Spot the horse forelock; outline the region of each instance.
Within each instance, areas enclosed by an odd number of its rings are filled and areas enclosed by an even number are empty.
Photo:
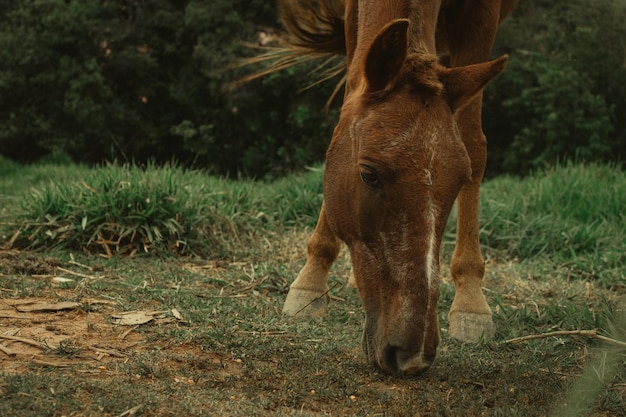
[[[363,95],[364,99],[371,104],[384,102],[388,99],[389,95],[401,88],[407,88],[425,98],[441,94],[444,90],[444,85],[439,76],[438,68],[441,67],[438,61],[438,58],[429,54],[417,53],[409,53],[402,68],[402,74],[397,78],[393,84],[384,89],[377,91],[369,91],[365,88],[366,82],[360,83],[362,88],[354,88],[353,91],[359,95]]]
[[[407,56],[403,69],[404,80],[415,85],[415,86],[432,93],[437,94],[443,92],[443,84],[440,79],[438,70],[439,64],[437,57],[429,54],[416,53],[412,53]]]

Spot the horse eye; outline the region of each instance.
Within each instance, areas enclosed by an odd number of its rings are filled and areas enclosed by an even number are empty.
[[[375,168],[367,165],[360,165],[360,175],[363,182],[367,185],[374,188],[381,188],[382,184],[378,173]]]

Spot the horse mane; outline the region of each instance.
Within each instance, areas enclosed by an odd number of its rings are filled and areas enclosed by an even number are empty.
[[[342,75],[326,105],[327,110],[346,80],[346,62],[345,17],[345,0],[279,0],[278,5],[279,18],[286,30],[286,35],[278,38],[279,46],[266,46],[258,47],[267,52],[240,62],[240,66],[269,62],[269,66],[251,74],[230,85],[237,87],[248,82],[286,69],[304,63],[325,59],[310,72],[318,77],[306,89],[333,78]],[[428,92],[437,93],[443,91],[443,86],[437,75],[438,57],[420,52],[413,52],[408,55],[403,69],[404,75],[403,79]]]
[[[293,46],[317,55],[346,55],[346,48],[344,36],[344,12],[345,6],[343,0],[280,0],[279,5],[279,16],[290,37],[290,42]]]
[[[328,107],[345,82],[346,59],[346,49],[344,29],[344,0],[280,0],[278,6],[279,17],[286,30],[286,35],[279,37],[279,45],[259,47],[266,52],[257,56],[241,61],[238,66],[244,66],[261,63],[269,63],[269,67],[262,69],[243,78],[233,83],[230,87],[236,87],[251,81],[286,69],[304,63],[325,59],[310,72],[317,75],[318,79],[305,88],[309,88],[337,76],[344,74],[327,102]]]

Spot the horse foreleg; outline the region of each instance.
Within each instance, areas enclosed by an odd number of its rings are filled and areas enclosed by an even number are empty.
[[[488,339],[493,337],[494,329],[491,310],[482,291],[482,285],[485,269],[479,242],[479,195],[487,158],[487,143],[482,128],[482,92],[466,106],[457,112],[456,119],[462,138],[471,161],[472,174],[470,179],[462,188],[457,199],[457,241],[452,261],[451,270],[456,290],[449,315],[451,336],[466,341],[476,341],[481,338]],[[460,12],[450,16],[446,21],[447,43],[449,49],[452,66],[462,66],[486,61],[490,55],[498,24],[513,8],[517,0],[505,0],[501,2],[488,0],[473,2],[465,2]]]
[[[479,245],[479,193],[486,162],[486,140],[480,124],[482,97],[477,97],[473,102],[459,112],[457,119],[460,131],[470,157],[472,166],[472,177],[462,188],[457,199],[457,241],[452,260],[451,270],[456,290],[449,316],[451,336],[466,341],[476,341],[481,338],[488,339],[492,337],[494,333],[491,310],[482,291],[482,283],[485,270],[484,262]]]
[[[329,301],[327,278],[330,268],[337,257],[340,249],[340,241],[329,228],[326,217],[324,204],[322,204],[317,225],[308,243],[306,263],[290,287],[283,309],[283,313],[291,316],[320,317],[326,314]]]

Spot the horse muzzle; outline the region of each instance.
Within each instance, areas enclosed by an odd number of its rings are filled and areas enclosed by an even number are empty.
[[[366,324],[363,334],[363,349],[369,363],[386,373],[407,376],[415,376],[429,369],[435,361],[439,339],[439,334],[431,335],[432,340],[422,340],[410,339],[405,343],[395,343],[376,336],[373,330],[374,326]]]

